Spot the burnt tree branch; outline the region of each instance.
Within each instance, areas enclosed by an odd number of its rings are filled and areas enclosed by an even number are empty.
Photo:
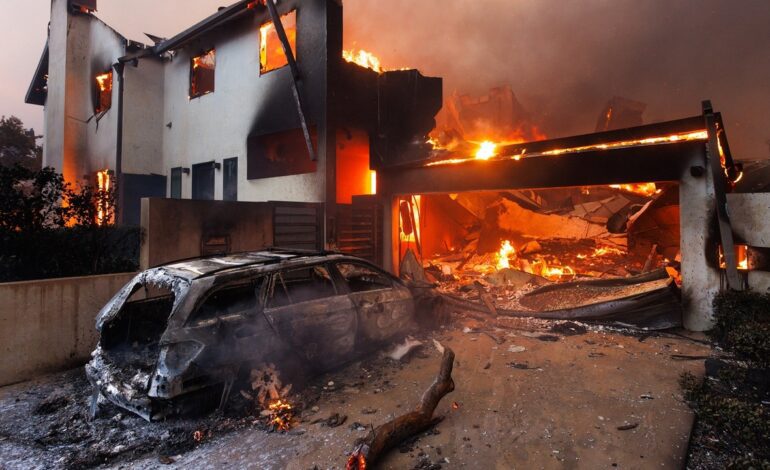
[[[365,438],[357,443],[356,449],[350,456],[347,466],[347,470],[360,469],[374,466],[387,452],[408,438],[425,431],[443,420],[443,417],[434,417],[433,413],[443,397],[454,390],[455,385],[451,376],[455,355],[453,351],[447,347],[444,352],[440,369],[438,374],[431,385],[423,394],[417,407],[411,412],[396,418],[376,428]]]

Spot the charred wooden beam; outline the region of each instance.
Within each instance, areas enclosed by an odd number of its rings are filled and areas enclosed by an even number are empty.
[[[531,157],[518,160],[508,159],[481,161],[475,160],[454,164],[414,167],[385,168],[378,173],[381,194],[394,195],[441,193],[451,193],[469,191],[525,189],[672,181],[678,181],[695,155],[705,156],[705,146],[703,141],[685,141],[676,143],[590,151],[568,154]]]
[[[277,35],[280,41],[289,66],[292,73],[292,90],[306,144],[311,161],[316,161],[317,157],[313,145],[310,131],[305,114],[300,93],[299,85],[300,75],[296,60],[276,7],[273,0],[266,0],[266,4]]]
[[[713,176],[713,183],[715,192],[716,208],[720,238],[726,266],[727,281],[730,288],[738,291],[743,290],[743,281],[738,271],[738,264],[735,252],[735,245],[727,205],[727,178],[722,163],[722,153],[719,138],[720,128],[712,107],[710,101],[704,101],[703,104],[705,125],[708,132],[707,152],[709,165]]]

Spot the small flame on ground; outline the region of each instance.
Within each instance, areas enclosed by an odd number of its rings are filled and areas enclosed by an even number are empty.
[[[361,451],[357,451],[350,455],[346,465],[346,470],[366,470],[367,466],[366,458]]]
[[[277,399],[270,402],[267,408],[269,412],[268,418],[269,418],[268,424],[276,431],[286,431],[290,430],[293,416],[293,407],[286,399]]]

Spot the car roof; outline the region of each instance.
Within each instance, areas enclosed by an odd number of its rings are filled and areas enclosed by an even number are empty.
[[[270,266],[279,265],[295,261],[299,264],[309,264],[331,260],[348,259],[359,259],[336,252],[312,251],[285,249],[265,249],[256,251],[216,256],[209,256],[173,262],[159,267],[172,275],[190,280],[207,277],[227,271],[236,271],[247,270],[261,271]]]

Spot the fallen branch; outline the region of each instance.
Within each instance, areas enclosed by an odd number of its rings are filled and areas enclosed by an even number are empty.
[[[355,450],[351,453],[346,466],[347,470],[362,470],[366,468],[371,468],[389,451],[408,438],[425,431],[442,421],[444,417],[434,417],[433,414],[438,404],[443,397],[454,390],[455,385],[451,376],[455,355],[451,348],[445,347],[440,370],[434,381],[421,397],[420,404],[411,412],[396,418],[376,428],[366,437],[357,443]]]

